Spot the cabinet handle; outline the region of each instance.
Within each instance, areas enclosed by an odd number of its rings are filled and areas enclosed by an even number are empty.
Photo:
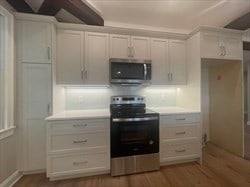
[[[135,56],[135,52],[134,47],[131,47],[132,55],[133,58]]]
[[[173,74],[171,72],[170,76],[172,82],[173,80]]]
[[[182,132],[176,132],[176,135],[183,135],[187,133],[184,131]]]
[[[73,127],[87,127],[89,125],[87,124],[74,124]]]
[[[130,57],[131,57],[131,51],[129,46],[127,49],[127,56]]]
[[[78,165],[87,164],[89,162],[87,161],[83,161],[81,162],[73,162],[73,165]]]
[[[49,46],[47,49],[48,60],[49,59],[50,61],[51,57],[51,50]]]
[[[84,74],[83,76],[84,72],[85,71],[81,70],[81,78],[83,81],[84,78]]]
[[[50,101],[47,105],[47,112],[49,116],[50,114]]]
[[[87,143],[89,141],[86,139],[84,140],[74,140],[73,143],[76,144],[83,143]]]
[[[168,73],[168,81],[170,81],[170,73]]]
[[[178,153],[185,152],[186,152],[186,149],[182,149],[180,150],[176,150],[174,151]]]
[[[183,121],[187,119],[185,118],[178,118],[175,120],[179,121]]]

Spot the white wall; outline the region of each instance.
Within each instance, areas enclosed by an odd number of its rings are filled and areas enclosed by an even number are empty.
[[[140,95],[146,97],[146,103],[147,107],[159,107],[176,106],[176,99],[177,87],[138,87],[120,86],[122,87],[117,86],[113,86],[109,88],[102,87],[104,88],[86,88],[82,87],[76,88],[71,88],[69,87],[65,89],[65,104],[66,110],[94,109],[95,108],[109,108],[110,101],[110,97],[116,95]]]

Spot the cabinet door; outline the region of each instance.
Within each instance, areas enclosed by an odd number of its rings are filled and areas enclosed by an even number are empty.
[[[126,58],[130,57],[130,36],[126,35],[119,35],[111,34],[110,37],[110,58]]]
[[[133,54],[131,54],[133,58],[140,59],[150,59],[150,38],[144,37],[132,36],[131,39],[131,43],[132,47],[131,52]]]
[[[151,83],[154,85],[163,85],[168,83],[169,72],[168,55],[168,40],[164,39],[151,38],[151,50],[152,68],[152,78]]]
[[[25,62],[22,66],[22,93],[23,97],[21,110],[23,114],[22,116],[23,120],[23,131],[22,138],[23,136],[24,154],[24,170],[32,170],[45,169],[46,148],[45,139],[46,135],[45,131],[46,123],[44,119],[52,113],[50,108],[51,104],[51,89],[52,85],[51,76],[51,64],[25,64]]]
[[[187,76],[186,57],[186,45],[185,41],[177,40],[169,40],[169,47],[170,45],[169,54],[170,60],[171,84],[186,84],[187,82]]]
[[[20,51],[18,55],[18,61],[22,62],[41,63],[51,63],[51,59],[52,31],[52,27],[51,23],[40,22],[26,21],[19,21],[18,24],[18,37],[19,47]]]
[[[217,59],[222,58],[222,56],[220,50],[220,38],[218,34],[212,33],[202,33],[201,38],[201,57],[204,58],[210,58]]]
[[[109,36],[108,34],[98,33],[88,32],[86,33],[85,34],[85,60],[86,64],[85,81],[86,84],[108,84],[109,82]]]
[[[227,59],[238,60],[242,60],[243,50],[242,38],[238,36],[229,35],[227,36],[223,36],[223,41],[225,48],[225,54],[224,58]]]
[[[60,30],[59,30],[57,34],[57,66],[56,64],[57,72],[57,83],[62,84],[82,84],[83,82],[83,72],[84,56],[83,58],[84,50],[84,32],[80,31]]]

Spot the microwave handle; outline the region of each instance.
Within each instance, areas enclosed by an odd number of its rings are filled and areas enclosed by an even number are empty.
[[[147,76],[147,64],[143,64],[144,66],[144,80],[146,80]]]

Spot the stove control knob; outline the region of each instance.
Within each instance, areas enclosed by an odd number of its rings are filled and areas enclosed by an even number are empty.
[[[142,97],[141,100],[144,100]]]
[[[155,142],[152,140],[150,140],[149,143],[151,145]]]

